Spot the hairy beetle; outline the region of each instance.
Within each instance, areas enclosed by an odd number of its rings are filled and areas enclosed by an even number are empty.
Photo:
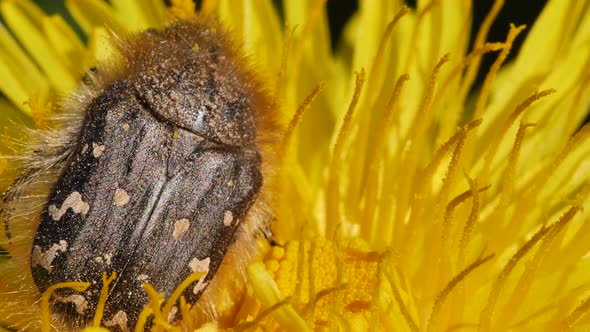
[[[148,299],[141,285],[147,282],[168,296],[191,272],[204,271],[206,275],[182,293],[190,303],[195,303],[215,275],[231,246],[240,246],[241,254],[252,251],[255,234],[268,220],[261,188],[268,185],[262,180],[270,158],[262,155],[272,143],[275,124],[269,100],[244,57],[216,21],[207,17],[177,22],[160,30],[151,30],[115,41],[120,52],[118,60],[98,66],[95,72],[89,72],[76,97],[79,101],[65,108],[78,116],[66,123],[67,128],[50,139],[43,138],[33,154],[42,160],[25,165],[25,171],[3,195],[1,213],[9,235],[11,218],[19,200],[34,181],[45,174],[55,174],[55,181],[48,189],[32,246],[30,263],[33,279],[41,293],[56,283],[71,281],[91,282],[91,286],[82,294],[69,289],[58,289],[54,295],[53,310],[70,327],[83,326],[93,317],[102,285],[102,272],[117,272],[117,277],[110,287],[103,323],[121,331],[133,327]],[[52,141],[51,148],[42,143]]]

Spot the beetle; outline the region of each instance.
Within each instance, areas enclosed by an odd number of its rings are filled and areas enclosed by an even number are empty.
[[[230,252],[246,256],[230,261],[245,264],[253,250],[257,233],[267,227],[269,215],[265,188],[269,188],[267,173],[270,167],[277,126],[269,98],[248,60],[216,20],[204,16],[176,22],[162,29],[154,29],[114,40],[119,56],[89,72],[72,99],[78,101],[63,107],[73,115],[51,139],[42,138],[32,154],[41,160],[27,164],[25,171],[3,195],[0,211],[9,237],[11,216],[18,215],[13,210],[29,186],[50,169],[56,178],[48,189],[31,249],[30,262],[32,278],[41,293],[59,282],[75,281],[90,282],[91,286],[81,293],[65,288],[54,291],[52,310],[69,327],[82,327],[93,317],[102,285],[101,275],[116,272],[118,276],[110,286],[103,323],[115,329],[126,330],[134,326],[142,309],[149,301],[141,285],[148,283],[167,296],[191,273],[202,271],[205,275],[182,293],[188,302],[195,303],[201,296]],[[49,148],[42,143],[55,142]]]

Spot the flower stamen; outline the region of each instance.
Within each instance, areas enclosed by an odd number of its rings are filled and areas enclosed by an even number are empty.
[[[469,185],[472,199],[472,204],[471,211],[465,224],[459,244],[458,266],[462,265],[466,255],[465,252],[471,238],[471,234],[476,223],[478,219],[479,213],[479,205],[480,203],[478,186],[477,181],[472,179],[466,174],[464,174],[467,181]]]
[[[275,85],[275,93],[273,94],[271,106],[272,109],[276,109],[276,106],[280,100],[283,100],[283,90],[286,83],[285,78],[290,50],[293,43],[293,37],[297,27],[290,28],[289,26],[285,26],[286,34],[284,37],[282,51],[281,60],[276,82]]]
[[[500,180],[500,202],[497,210],[505,212],[510,200],[514,194],[515,181],[518,159],[524,138],[526,129],[534,126],[534,124],[521,123],[518,129],[513,147],[509,155],[506,167]],[[502,218],[498,219],[502,221]]]
[[[86,290],[91,284],[88,282],[61,282],[53,285],[47,288],[42,294],[40,307],[41,309],[41,328],[43,332],[51,332],[50,309],[50,299],[55,290],[64,288],[68,288],[73,290],[77,292],[82,292]]]
[[[488,301],[480,316],[480,329],[485,332],[495,329],[492,328],[492,322],[495,306],[500,294],[501,290],[505,283],[508,277],[523,257],[540,241],[553,229],[557,227],[557,231],[561,231],[565,225],[571,220],[580,209],[578,206],[573,206],[561,216],[557,222],[549,226],[544,226],[534,234],[532,238],[525,243],[511,258],[497,277],[493,285],[488,298]]]
[[[402,68],[404,68],[404,72],[410,72],[415,59],[418,57],[414,56],[419,53],[417,49],[418,49],[418,37],[420,33],[420,30],[423,24],[424,18],[435,6],[439,5],[441,0],[430,0],[420,11],[417,16],[414,30],[412,31],[411,42],[409,50],[407,56],[405,64]]]
[[[495,137],[491,139],[486,155],[483,159],[484,165],[482,170],[479,175],[483,180],[487,178],[489,171],[496,156],[499,147],[506,134],[519,116],[533,103],[544,97],[556,92],[554,89],[547,89],[533,94],[520,104],[516,108],[500,128]]]
[[[407,73],[399,77],[387,104],[384,115],[384,120],[380,125],[375,141],[376,146],[374,151],[374,155],[370,162],[368,174],[373,174],[367,178],[366,193],[366,207],[364,210],[364,219],[367,223],[367,226],[361,230],[361,237],[369,239],[369,243],[379,243],[385,246],[389,245],[390,236],[392,229],[390,222],[384,223],[382,219],[379,225],[377,218],[379,211],[378,207],[379,187],[380,179],[383,178],[382,174],[387,169],[391,171],[392,167],[387,167],[385,158],[388,134],[394,127],[398,125],[399,117],[399,113],[397,109],[399,102],[403,84],[411,78]],[[390,220],[388,217],[383,219]]]
[[[176,303],[183,292],[193,283],[198,281],[206,275],[206,272],[197,272],[193,273],[186,278],[174,291],[170,296],[162,310],[162,315],[165,319],[169,314],[173,307]]]
[[[283,160],[287,150],[289,148],[289,144],[297,127],[298,127],[304,114],[310,107],[313,102],[316,98],[322,91],[326,85],[326,81],[321,81],[314,89],[305,99],[303,102],[298,108],[295,113],[292,117],[283,136],[280,146],[281,146],[281,155],[280,160]]]
[[[105,271],[102,276],[102,280],[103,284],[99,297],[95,314],[93,321],[93,325],[96,327],[99,327],[102,320],[103,315],[106,302],[109,292],[109,286],[112,281],[116,278],[117,274],[118,273],[114,272],[107,278],[107,274]]]
[[[375,57],[370,73],[371,73],[369,85],[375,86],[378,77],[382,77],[383,71],[382,69],[383,65],[383,57],[385,50],[386,46],[390,40],[393,29],[397,24],[400,19],[408,13],[409,9],[407,6],[403,5],[401,9],[396,13],[394,17],[387,25],[382,35]]]
[[[416,176],[419,155],[416,151],[416,147],[419,147],[425,138],[424,132],[430,127],[432,119],[430,115],[432,108],[432,102],[439,73],[443,65],[449,61],[449,54],[445,54],[439,61],[433,70],[417,112],[415,115],[410,128],[404,140],[405,144],[401,151],[402,155],[401,158],[393,158],[401,161],[402,166],[399,173],[404,175],[400,180],[397,186],[398,192],[398,205],[396,220],[404,220],[404,215],[408,210],[415,196],[410,188],[413,188],[413,182],[416,181]],[[403,239],[396,239],[399,243],[403,243],[403,248],[414,239],[417,225],[417,221],[420,217],[417,213],[413,213],[410,220],[407,225],[407,231]],[[400,236],[399,232],[394,229],[394,236]],[[402,223],[395,222],[396,227]]]
[[[512,23],[502,50],[488,71],[486,75],[476,102],[474,117],[476,118],[480,118],[488,101],[491,91],[492,83],[494,82],[497,72],[507,58],[512,48],[514,41],[521,31],[525,29],[526,25],[521,25],[516,28]]]
[[[479,267],[493,258],[495,254],[492,254],[485,257],[477,259],[476,261],[472,263],[463,270],[451,280],[439,294],[436,298],[430,314],[427,320],[426,327],[426,331],[433,331],[436,326],[436,324],[440,310],[446,299],[453,289],[462,281],[472,272]]]
[[[533,283],[535,273],[541,264],[543,257],[548,255],[551,245],[567,224],[573,218],[573,214],[581,210],[581,206],[575,206],[569,211],[573,211],[571,217],[565,216],[558,220],[547,234],[541,241],[538,248],[530,262],[527,263],[527,267],[521,276],[505,306],[498,320],[499,323],[505,323],[509,322],[509,316],[517,314]],[[585,197],[588,193],[587,189],[583,194]],[[579,210],[574,210],[573,208],[577,208]],[[577,199],[581,199],[584,197],[580,197]],[[502,329],[504,325],[499,328]]]
[[[393,261],[385,267],[384,272],[387,278],[392,289],[395,301],[405,322],[412,332],[416,332],[420,331],[419,327],[412,317],[412,316],[408,307],[405,303],[403,299],[397,284],[393,269]],[[383,259],[391,260],[389,257],[391,253],[387,253],[383,255]]]
[[[495,0],[490,10],[481,24],[476,36],[474,43],[474,48],[477,49],[483,45],[487,39],[489,31],[497,17],[504,4],[505,0]],[[479,70],[481,62],[481,57],[477,57],[469,66],[465,75],[459,94],[460,98],[458,102],[462,103],[464,101],[467,94],[471,88]]]
[[[343,219],[339,212],[340,196],[340,177],[342,153],[345,138],[348,138],[352,125],[352,118],[358,104],[363,86],[366,77],[364,67],[356,76],[356,82],[353,96],[339,130],[336,139],[333,149],[332,157],[329,168],[329,176],[326,197],[326,236],[333,236],[339,221]]]
[[[569,328],[573,326],[576,321],[581,317],[586,314],[590,311],[590,296],[588,297],[587,297],[568,315],[564,321],[565,328]]]

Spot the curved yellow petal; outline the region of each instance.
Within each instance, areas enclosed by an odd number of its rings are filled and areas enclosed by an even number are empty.
[[[253,263],[246,270],[254,292],[264,307],[268,308],[279,303],[282,300],[281,295],[273,279],[264,268],[263,263]],[[303,320],[289,304],[286,304],[275,309],[271,314],[285,331],[308,331],[310,330]]]
[[[99,0],[66,0],[65,5],[82,29],[88,36],[94,27],[106,27],[115,31],[116,32],[123,32],[123,24],[115,14],[113,8],[103,1]]]
[[[41,15],[35,10],[30,10],[30,6],[29,0],[25,0],[18,2],[5,0],[0,5],[1,12],[11,30],[41,68],[47,76],[52,86],[59,91],[64,92],[71,91],[77,84],[77,80],[72,72],[67,67],[65,63],[61,58],[52,45],[48,43],[40,25],[43,20],[43,15]]]

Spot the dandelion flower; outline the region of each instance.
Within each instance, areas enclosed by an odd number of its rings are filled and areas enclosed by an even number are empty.
[[[535,23],[529,27],[510,25],[503,40],[487,41],[488,31],[504,2],[497,0],[480,27],[470,27],[473,3],[467,0],[419,1],[416,9],[405,8],[403,1],[364,1],[346,26],[341,46],[332,53],[324,0],[282,1],[282,16],[270,1],[216,1],[202,1],[201,15],[217,15],[242,43],[272,95],[274,106],[286,125],[281,144],[278,184],[274,202],[273,246],[260,239],[261,255],[246,268],[246,286],[231,278],[219,281],[224,287],[215,298],[215,312],[183,310],[183,325],[191,330],[246,329],[300,331],[316,329],[410,331],[468,329],[484,331],[521,330],[580,330],[590,326],[590,221],[588,214],[590,183],[590,126],[582,126],[590,104],[590,1],[549,1]],[[192,1],[175,0],[169,8],[161,1],[64,1],[87,41],[83,42],[61,16],[49,16],[29,1],[3,0],[0,9],[7,26],[0,27],[0,88],[5,98],[0,101],[7,137],[18,135],[10,121],[33,127],[47,125],[59,96],[71,92],[87,69],[110,56],[108,30],[120,33],[160,26],[169,19],[193,15]],[[38,328],[41,314],[39,298],[29,277],[23,277],[31,248],[9,248],[3,239],[0,255],[0,327],[5,329]],[[485,53],[496,56],[480,87],[474,89],[475,77]],[[512,62],[505,61],[525,28],[529,34]],[[468,48],[470,28],[478,31],[473,47]],[[31,225],[13,231],[33,236]],[[13,175],[6,160],[1,165],[7,178]]]

